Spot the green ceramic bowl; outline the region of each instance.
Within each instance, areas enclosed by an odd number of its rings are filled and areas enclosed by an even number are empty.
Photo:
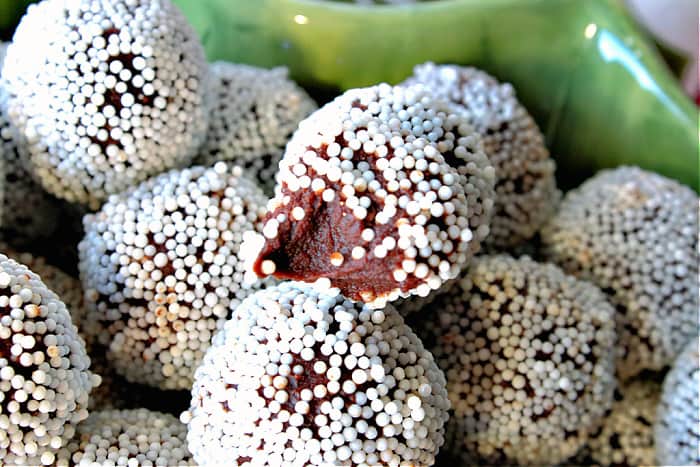
[[[201,35],[210,60],[221,59],[264,66],[288,65],[293,77],[309,88],[339,90],[385,81],[397,84],[410,74],[414,65],[428,60],[477,66],[514,85],[522,101],[537,119],[558,162],[560,178],[568,185],[578,183],[599,168],[631,163],[667,175],[698,189],[698,113],[652,47],[616,0],[439,0],[404,6],[360,6],[348,3],[319,0],[175,0]]]

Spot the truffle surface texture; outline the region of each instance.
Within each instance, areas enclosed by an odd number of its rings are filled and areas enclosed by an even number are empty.
[[[88,397],[91,389],[99,384],[99,377],[89,371],[90,361],[86,353],[84,342],[79,336],[64,303],[43,283],[39,277],[24,266],[0,254],[0,459],[4,465],[52,465],[56,459],[56,454],[72,437],[76,425],[87,417]]]
[[[318,108],[306,92],[288,78],[288,70],[283,67],[268,69],[220,61],[210,64],[211,86],[209,112],[209,124],[206,138],[197,161],[203,165],[209,165],[220,160],[233,162],[245,168],[267,193],[272,193],[279,161],[289,138],[296,129],[300,121]]]
[[[415,67],[413,76],[406,80],[407,84],[422,83],[439,95],[463,107],[470,123],[482,138],[485,152],[496,171],[496,198],[490,236],[485,240],[490,249],[513,248],[529,240],[554,213],[561,195],[556,186],[555,175],[555,163],[546,148],[543,135],[534,120],[518,100],[511,84],[500,82],[485,72],[475,68],[452,65],[437,65],[429,62]]]
[[[700,370],[699,340],[696,336],[688,342],[664,380],[661,398],[658,408],[654,429],[656,446],[656,458],[658,465],[700,465],[700,396],[699,392]]]
[[[69,454],[57,464],[91,467],[97,465],[122,465],[151,467],[156,466],[181,466],[194,465],[186,444],[186,427],[173,415],[162,413],[141,408],[126,410],[106,410],[93,413],[82,423],[78,426],[77,433],[74,439],[62,454]]]

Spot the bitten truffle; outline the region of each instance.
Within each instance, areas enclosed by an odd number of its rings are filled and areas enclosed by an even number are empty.
[[[437,65],[429,62],[415,67],[413,76],[407,80],[407,84],[422,83],[439,95],[464,108],[469,122],[482,138],[485,152],[496,171],[496,199],[490,234],[486,241],[493,248],[513,248],[532,238],[548,218],[553,215],[560,196],[555,179],[555,162],[551,159],[544,142],[544,137],[533,119],[517,99],[513,87],[508,83],[501,83],[488,74],[475,68],[450,65]]]
[[[223,62],[216,62],[210,65],[211,83],[209,121],[207,136],[198,161],[205,166],[220,160],[233,162],[245,168],[269,194],[273,191],[278,164],[288,140],[301,120],[317,108],[315,103],[306,92],[288,78],[288,69],[281,67],[269,70],[246,65]]]
[[[652,380],[640,380],[633,381],[616,391],[615,400],[600,429],[594,432],[588,442],[587,452],[589,460],[596,465],[613,467],[627,467],[650,466],[655,465],[654,433],[653,426],[656,416],[657,405],[659,401],[661,390],[660,384]]]
[[[192,394],[192,407],[180,417],[188,426],[188,446],[199,465],[384,465],[433,466],[435,455],[442,444],[449,403],[445,389],[444,376],[418,338],[390,305],[385,310],[375,310],[304,283],[285,282],[249,296],[235,311],[232,318],[215,338],[196,374]]]
[[[221,162],[210,168],[196,167],[172,171],[153,178],[122,194],[112,196],[99,212],[84,217],[86,236],[79,245],[80,271],[88,312],[89,328],[99,333],[96,340],[109,348],[108,360],[127,380],[167,389],[189,389],[192,383],[192,375],[210,342],[212,335],[230,315],[230,310],[259,285],[243,285],[243,264],[238,257],[243,232],[256,229],[267,200],[254,182],[241,175],[241,169]]]
[[[447,377],[447,389],[452,405],[445,449],[447,456],[465,465],[486,464],[555,465],[575,454],[611,404],[615,384],[614,371],[615,332],[612,307],[596,287],[567,275],[554,265],[536,263],[528,257],[517,259],[500,255],[476,258],[465,275],[432,303],[433,317],[415,326]]]
[[[658,465],[700,465],[700,396],[699,392],[700,370],[700,355],[698,349],[699,341],[696,336],[688,342],[664,380],[662,391],[661,400],[658,407],[654,429],[656,446],[656,458]]]
[[[9,96],[5,88],[4,79],[0,75],[0,238],[12,239],[14,243],[28,243],[32,240],[39,238],[46,238],[51,235],[55,228],[58,210],[56,201],[51,197],[32,180],[31,176],[22,165],[22,155],[26,150],[26,143],[22,141],[16,127],[9,122],[7,105]],[[2,70],[5,55],[8,44],[0,42],[0,70]]]
[[[92,466],[97,465],[141,466],[145,467],[158,466],[179,466],[194,465],[186,445],[186,427],[172,415],[148,410],[142,408],[129,410],[106,410],[93,413],[82,423],[78,426],[76,437],[64,451],[58,465]]]
[[[28,141],[27,164],[34,178],[49,192],[60,198],[96,209],[111,194],[120,192],[150,176],[190,162],[206,131],[205,89],[208,69],[203,50],[196,35],[182,15],[169,0],[45,0],[29,7],[18,27],[7,51],[3,73],[9,95],[8,117]]]
[[[457,276],[488,234],[493,203],[495,174],[482,149],[480,138],[447,101],[436,100],[425,87],[393,87],[383,84],[374,87],[350,90],[304,120],[290,141],[280,164],[275,197],[270,201],[262,235],[250,236],[246,253],[254,257],[253,270],[259,275],[312,282],[325,277],[348,298],[379,308],[402,296],[416,295],[425,296],[448,280]],[[456,169],[449,161],[458,161]]]
[[[543,254],[570,273],[597,284],[617,307],[619,353],[618,374],[623,379],[630,378],[644,369],[659,370],[670,364],[686,342],[698,332],[698,267],[700,260],[698,249],[698,197],[692,190],[662,176],[634,167],[623,167],[603,171],[566,195],[557,214],[548,223],[542,231]]]
[[[99,377],[89,371],[90,361],[85,350],[85,344],[78,334],[64,303],[43,283],[39,277],[24,266],[0,254],[0,461],[6,465],[50,465],[54,463],[57,451],[63,447],[73,435],[76,424],[87,418],[88,397],[92,388],[99,384]]]

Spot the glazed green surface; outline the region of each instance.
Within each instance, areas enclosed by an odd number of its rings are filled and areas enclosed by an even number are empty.
[[[537,119],[559,164],[559,176],[568,186],[579,182],[599,168],[631,163],[661,173],[698,188],[698,114],[695,106],[685,95],[658,56],[615,0],[446,0],[402,6],[364,6],[319,0],[175,0],[201,35],[210,60],[221,59],[264,66],[288,65],[293,77],[308,87],[338,90],[384,82],[398,83],[409,75],[414,65],[426,61],[474,65],[514,84],[521,100]]]

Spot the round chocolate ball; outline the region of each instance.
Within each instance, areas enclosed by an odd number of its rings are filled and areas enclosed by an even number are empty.
[[[325,277],[348,298],[379,308],[398,298],[413,295],[426,296],[445,282],[457,276],[488,234],[493,201],[494,171],[483,151],[480,139],[453,105],[435,98],[424,86],[396,87],[383,84],[374,87],[350,90],[302,121],[286,148],[277,177],[276,195],[267,206],[269,210],[262,233],[250,238],[246,254],[253,258],[253,269],[257,275],[312,282]]]
[[[255,183],[241,175],[241,169],[221,162],[210,168],[197,166],[181,170],[174,170],[148,180],[128,191],[111,197],[99,212],[85,216],[84,223],[86,234],[79,246],[81,279],[85,293],[88,325],[86,331],[95,333],[97,342],[109,348],[108,357],[111,365],[129,381],[167,389],[190,389],[192,376],[215,332],[220,328],[238,303],[261,284],[243,284],[243,262],[238,259],[243,233],[248,230],[255,230],[264,211],[265,197]]]
[[[618,375],[624,379],[629,378],[643,370],[660,370],[671,364],[686,342],[698,333],[698,268],[700,261],[698,246],[698,216],[700,208],[698,197],[691,189],[665,177],[634,167],[622,167],[603,171],[565,196],[558,212],[542,230],[543,252],[546,258],[560,265],[564,270],[599,286],[617,308],[616,319],[618,323],[619,350]]]
[[[465,465],[484,464],[555,465],[574,455],[584,444],[611,404],[615,385],[614,368],[615,333],[612,307],[600,290],[588,283],[566,275],[555,265],[537,263],[528,257],[514,258],[504,255],[476,257],[465,275],[431,303],[432,319],[422,320],[415,326],[447,377],[447,389],[452,405],[445,450],[448,458]]]
[[[216,336],[195,376],[191,408],[180,417],[188,426],[188,445],[198,465],[414,465],[432,465],[443,438],[448,406],[444,376],[418,338],[391,306],[376,311],[345,298],[334,289],[324,289],[301,283],[285,282],[249,296],[235,311],[232,318]]]
[[[207,120],[205,92],[208,68],[201,45],[195,33],[177,8],[168,0],[45,0],[29,7],[18,27],[7,51],[3,73],[9,95],[7,115],[28,143],[25,163],[32,175],[47,191],[60,198],[96,209],[111,194],[120,192],[150,176],[190,162],[205,135]]]

